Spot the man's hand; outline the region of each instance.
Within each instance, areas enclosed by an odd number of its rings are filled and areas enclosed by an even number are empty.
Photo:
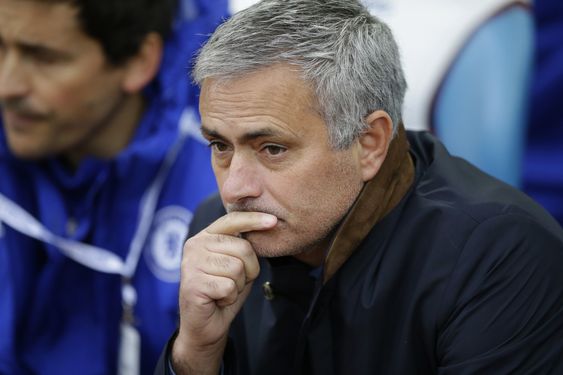
[[[176,374],[217,374],[219,369],[230,325],[243,304],[250,291],[252,283],[259,273],[259,265],[257,257],[250,243],[246,240],[239,237],[241,233],[271,229],[277,224],[277,218],[272,215],[256,212],[232,212],[220,218],[195,236],[191,238],[185,243],[181,268],[180,303],[180,329],[172,349],[172,362]]]

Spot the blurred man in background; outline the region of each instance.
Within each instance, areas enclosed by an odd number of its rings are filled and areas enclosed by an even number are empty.
[[[171,0],[0,0],[0,102],[2,114],[0,145],[0,374],[67,374],[79,370],[81,374],[150,373],[169,331],[175,326],[181,249],[195,205],[216,188],[208,162],[208,150],[198,133],[197,90],[189,85],[187,62],[226,11],[226,2],[184,1],[181,5]]]

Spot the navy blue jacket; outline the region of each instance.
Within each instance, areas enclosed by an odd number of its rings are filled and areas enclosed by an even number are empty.
[[[393,210],[373,227],[352,255],[333,276],[323,283],[317,271],[291,258],[261,259],[262,270],[251,294],[231,327],[230,338],[224,358],[224,374],[436,374],[445,375],[484,374],[563,374],[563,230],[546,212],[522,193],[484,174],[463,160],[450,156],[440,143],[428,133],[409,133],[411,155],[415,163],[415,181],[411,189]],[[225,212],[217,196],[199,209],[192,223],[191,233],[196,233]],[[269,281],[275,298],[265,299],[262,286]],[[168,371],[163,360],[156,371]]]

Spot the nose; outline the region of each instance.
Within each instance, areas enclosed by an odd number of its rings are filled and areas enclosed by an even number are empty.
[[[251,156],[246,157],[235,152],[228,167],[218,173],[222,174],[221,195],[225,203],[231,204],[236,203],[249,198],[258,198],[262,193],[263,186],[261,182],[260,169],[257,161]]]
[[[12,99],[26,95],[28,88],[28,84],[26,76],[25,69],[14,54],[6,53],[0,59],[0,100]]]

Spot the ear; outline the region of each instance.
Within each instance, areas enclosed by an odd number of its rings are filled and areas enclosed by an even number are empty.
[[[393,132],[393,124],[389,115],[385,111],[379,110],[368,115],[365,120],[368,126],[367,130],[361,135],[358,141],[360,152],[360,166],[364,183],[373,178],[379,171],[387,155]]]
[[[163,41],[160,35],[154,32],[150,32],[143,40],[137,54],[130,58],[125,64],[125,72],[122,86],[124,91],[130,93],[137,93],[153,80],[157,73],[162,59],[163,49]]]

